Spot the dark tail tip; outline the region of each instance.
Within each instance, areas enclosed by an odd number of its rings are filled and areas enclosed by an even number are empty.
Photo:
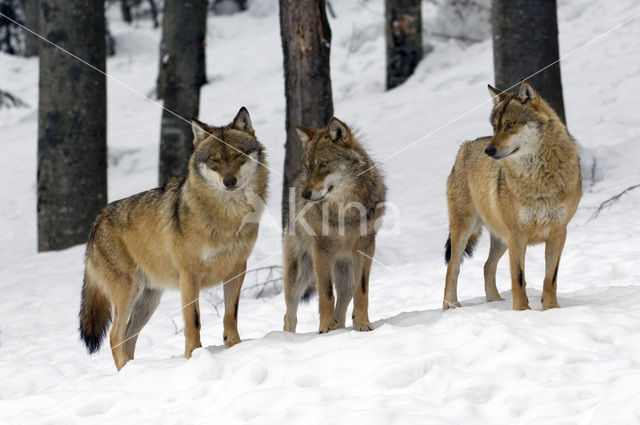
[[[88,285],[85,277],[85,283],[83,284],[81,306],[79,314],[79,330],[80,336],[90,355],[98,351],[110,325],[112,320],[111,313],[111,306],[109,301],[103,293],[98,288]]]
[[[99,351],[103,339],[106,334],[107,326],[105,326],[103,330],[100,331],[98,335],[87,334],[80,326],[80,337],[84,343],[86,347],[89,354],[93,354]]]
[[[475,234],[471,235],[468,241],[463,254],[470,258],[472,257],[474,250],[477,244],[478,240],[480,236],[480,232]]]
[[[480,236],[480,232],[475,234],[472,234],[469,238],[464,250],[464,256],[471,258],[477,243]],[[450,233],[445,245],[445,261],[447,265],[450,262],[451,256],[451,238]]]
[[[450,261],[451,255],[451,242],[450,233],[449,235],[445,245],[445,262],[447,265]]]
[[[308,303],[312,298],[315,295],[316,291],[314,287],[311,286],[307,288],[301,298],[301,302],[306,303]]]

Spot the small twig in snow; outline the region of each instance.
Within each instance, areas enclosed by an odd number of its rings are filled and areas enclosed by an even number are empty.
[[[640,187],[640,183],[627,188],[621,192],[614,196],[602,202],[598,208],[591,217],[588,221],[590,221],[598,217],[602,210],[610,206],[619,200],[619,198],[628,192],[639,187]]]

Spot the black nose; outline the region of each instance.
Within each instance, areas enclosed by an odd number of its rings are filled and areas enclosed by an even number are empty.
[[[306,190],[301,193],[302,198],[308,200],[311,198],[311,192],[308,190]]]
[[[491,157],[494,157],[495,153],[496,155],[497,149],[494,147],[487,147],[485,150],[485,154],[486,154]]]
[[[223,179],[223,183],[226,187],[231,188],[235,186],[237,182],[237,178],[235,176],[231,175],[226,175]]]

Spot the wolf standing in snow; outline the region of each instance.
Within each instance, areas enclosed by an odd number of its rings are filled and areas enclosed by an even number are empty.
[[[110,338],[112,353],[118,371],[133,357],[138,334],[156,309],[165,288],[180,288],[185,328],[185,356],[190,357],[193,350],[201,346],[199,290],[224,282],[225,315],[223,320],[225,345],[229,347],[240,342],[237,327],[238,302],[247,262],[258,233],[258,222],[243,222],[246,215],[253,214],[264,204],[255,200],[265,198],[268,176],[263,147],[256,138],[247,109],[241,108],[231,125],[215,128],[193,119],[194,149],[186,175],[172,179],[164,186],[114,202],[106,206],[93,225],[87,247],[85,273],[80,313],[80,335],[90,353],[97,352],[110,323],[113,308],[114,315]]]
[[[294,182],[295,194],[290,195],[291,205],[284,237],[284,287],[286,306],[284,321],[284,331],[295,332],[297,321],[297,308],[302,297],[317,289],[319,299],[320,333],[345,327],[347,307],[353,297],[354,302],[352,319],[355,330],[366,331],[373,329],[368,316],[368,298],[370,270],[375,248],[375,237],[384,213],[385,189],[380,173],[364,149],[356,139],[347,125],[333,117],[327,128],[316,130],[296,126],[299,137],[302,142],[304,167]],[[334,300],[334,286],[337,295]]]
[[[447,272],[443,308],[460,306],[457,297],[457,280],[463,254],[470,255],[484,225],[488,228],[491,236],[489,255],[484,267],[486,301],[502,300],[496,286],[496,269],[498,262],[508,248],[509,254],[514,310],[529,310],[524,269],[526,246],[544,242],[546,265],[541,307],[545,310],[559,307],[556,295],[558,268],[567,232],[567,225],[576,211],[582,193],[578,148],[558,116],[527,82],[521,82],[517,95],[500,92],[489,85],[494,104],[490,119],[494,132],[493,137],[484,137],[462,144],[447,183],[447,195],[449,211],[450,235],[446,245]]]

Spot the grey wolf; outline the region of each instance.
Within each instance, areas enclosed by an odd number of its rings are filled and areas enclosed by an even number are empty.
[[[371,263],[374,255],[376,234],[383,216],[386,190],[380,173],[367,153],[346,124],[334,117],[325,129],[312,129],[296,126],[298,135],[302,143],[304,167],[294,182],[294,192],[290,197],[296,214],[290,211],[284,237],[284,286],[286,309],[284,320],[284,331],[295,332],[297,322],[297,309],[301,298],[317,290],[319,301],[319,334],[345,327],[347,308],[353,298],[353,325],[357,331],[373,330],[368,314],[368,299]]]
[[[459,151],[447,183],[450,235],[446,245],[447,269],[443,308],[458,307],[457,281],[463,254],[471,255],[483,227],[488,228],[491,237],[489,255],[484,267],[486,301],[502,300],[496,286],[496,270],[499,260],[508,248],[514,311],[529,309],[524,266],[526,246],[545,242],[546,263],[542,299],[543,310],[559,307],[556,294],[559,264],[567,233],[567,225],[576,211],[582,193],[578,148],[559,117],[526,80],[520,84],[516,94],[501,92],[488,86],[494,102],[490,120],[494,133],[492,137],[485,137],[464,143]]]
[[[238,302],[247,262],[258,233],[258,221],[242,222],[245,216],[256,213],[250,200],[253,195],[265,199],[268,176],[263,145],[256,139],[248,111],[243,107],[228,126],[214,127],[192,119],[194,151],[190,158],[187,174],[170,180],[164,187],[154,189],[108,204],[96,219],[91,231],[86,251],[86,264],[80,312],[80,335],[90,354],[97,351],[113,317],[110,341],[115,364],[119,371],[133,357],[138,334],[157,308],[164,288],[178,288],[181,294],[185,327],[185,355],[188,359],[195,348],[201,347],[199,295],[200,289],[224,283],[225,314],[223,319],[225,344],[229,347],[240,342],[237,328]]]

